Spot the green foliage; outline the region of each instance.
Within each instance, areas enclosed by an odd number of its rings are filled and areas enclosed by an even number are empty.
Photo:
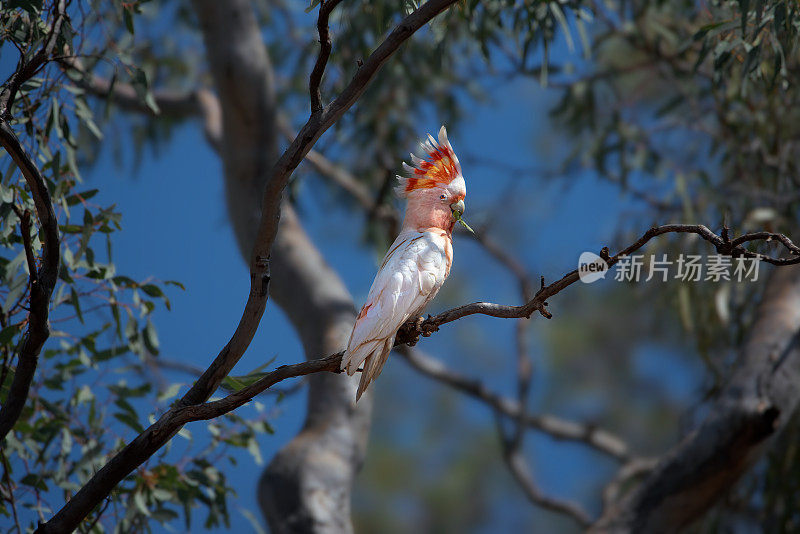
[[[115,206],[96,202],[99,190],[85,186],[79,170],[91,162],[89,147],[104,140],[102,115],[73,70],[68,77],[55,62],[50,64],[22,86],[13,109],[15,131],[20,133],[44,176],[53,201],[61,239],[60,277],[51,302],[51,334],[40,357],[37,373],[21,417],[0,451],[4,474],[0,480],[0,531],[34,528],[39,519],[50,516],[128,441],[144,429],[178,392],[182,384],[172,384],[157,392],[148,374],[159,354],[159,339],[152,315],[160,304],[170,309],[169,292],[184,288],[179,282],[132,278],[119,271],[113,260],[113,241],[124,220]],[[214,461],[232,447],[247,449],[260,461],[256,435],[272,431],[263,414],[252,419],[230,416],[209,427],[210,433],[196,441],[202,450],[177,461],[165,451],[125,480],[100,510],[95,510],[84,525],[93,532],[119,532],[150,531],[154,523],[168,524],[181,517],[188,530],[195,508],[204,507],[206,528],[229,523],[228,500],[235,492],[226,482],[225,474]],[[30,290],[28,265],[23,244],[28,239],[36,256],[41,252],[34,201],[14,161],[3,151],[0,160],[0,405],[5,404],[15,371],[17,347],[26,330]],[[0,45],[4,54],[19,52],[29,57],[41,47],[48,28],[45,23],[49,2],[6,2],[0,12],[3,29]],[[111,62],[125,74],[118,77],[132,84],[143,104],[158,113],[146,71],[129,63],[123,51]],[[83,18],[71,11],[73,27],[91,27],[102,13],[120,21],[133,33],[133,14],[140,12],[140,2],[103,6]],[[60,46],[92,47],[92,42],[80,42],[69,27]],[[30,236],[23,236],[19,217],[29,212],[34,226]],[[92,61],[108,61],[112,50],[99,48]],[[194,442],[186,429],[179,436]]]
[[[717,195],[720,189],[734,193],[753,190],[761,196],[793,188],[797,174],[796,161],[779,147],[790,145],[800,134],[791,101],[796,99],[799,11],[793,2],[723,2],[697,4],[682,2],[638,2],[632,5],[630,14],[604,9],[606,18],[623,17],[620,23],[598,28],[592,46],[597,58],[591,72],[571,79],[553,115],[582,141],[573,154],[573,162],[593,166],[608,179],[634,190],[647,178],[653,177],[652,198],[677,203],[686,217],[726,214],[728,224],[742,228],[754,207],[752,195]],[[770,220],[784,230],[797,210],[796,198],[786,199]],[[695,150],[684,149],[686,138],[695,141]],[[716,172],[717,161],[722,164],[721,172]]]
[[[571,138],[573,147],[567,156],[566,169],[589,167],[645,203],[649,211],[634,219],[637,234],[642,226],[658,222],[704,221],[718,228],[724,223],[740,232],[766,228],[796,234],[799,199],[796,193],[800,172],[794,148],[800,140],[797,115],[800,12],[795,2],[745,1],[680,2],[642,1],[625,8],[612,2],[596,13],[597,23],[592,37],[593,63],[586,71],[559,79],[564,88],[552,115]],[[738,345],[757,286],[746,289],[708,285],[681,288],[670,295],[684,325],[691,330],[714,373],[728,364],[724,351]],[[708,253],[704,244],[682,237],[662,252],[692,254]],[[774,254],[777,249],[767,244],[753,250]],[[732,312],[721,317],[709,302]]]

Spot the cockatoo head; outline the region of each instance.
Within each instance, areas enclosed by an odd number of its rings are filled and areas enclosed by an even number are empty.
[[[438,143],[431,135],[420,143],[423,153],[420,157],[412,153],[411,157],[413,166],[403,163],[406,176],[398,176],[399,184],[395,189],[398,196],[408,198],[404,227],[420,229],[435,227],[451,231],[455,223],[465,211],[466,187],[459,162],[447,138],[446,128],[442,126],[438,134]]]

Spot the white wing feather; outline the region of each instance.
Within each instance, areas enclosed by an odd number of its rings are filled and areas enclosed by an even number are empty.
[[[420,312],[438,291],[448,274],[447,255],[445,249],[448,244],[445,237],[429,232],[406,231],[401,233],[390,248],[378,272],[354,327],[341,367],[351,376],[364,363],[362,383],[359,387],[359,397],[368,383],[378,375],[393,344],[397,330],[407,319]]]

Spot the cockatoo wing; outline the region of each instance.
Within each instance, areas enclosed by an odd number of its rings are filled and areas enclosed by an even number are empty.
[[[341,367],[350,375],[354,374],[360,366],[364,365],[357,395],[357,399],[372,379],[378,376],[394,343],[396,332],[408,318],[421,311],[442,285],[449,271],[448,236],[435,232],[425,232],[407,231],[401,233],[390,248],[375,278],[366,301],[357,318]]]

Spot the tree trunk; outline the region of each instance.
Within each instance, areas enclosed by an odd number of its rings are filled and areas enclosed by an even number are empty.
[[[218,145],[224,164],[227,204],[239,247],[245,257],[250,253],[260,215],[260,199],[266,177],[278,154],[278,147],[273,70],[250,3],[243,0],[224,2],[194,0],[195,8],[203,33],[208,61],[217,87],[222,111],[222,137]],[[369,429],[371,397],[365,395],[355,408],[356,377],[323,373],[310,377],[307,416],[302,431],[273,459],[259,482],[259,502],[273,532],[351,532],[350,494],[354,477],[363,460]],[[272,251],[270,295],[285,312],[301,339],[307,359],[317,358],[341,351],[345,346],[356,315],[353,300],[338,275],[329,267],[303,229],[291,206],[284,202],[279,231]]]
[[[273,460],[263,474],[259,484],[259,502],[273,533],[298,532],[343,533],[352,532],[350,516],[350,494],[354,478],[363,461],[370,423],[371,397],[364,396],[355,407],[354,402],[358,377],[322,373],[310,376],[307,416],[302,430]],[[353,301],[340,279],[327,265],[301,228],[294,212],[285,205],[278,239],[274,248],[273,278],[272,295],[285,311],[301,338],[308,359],[338,352],[345,347],[355,318]]]

